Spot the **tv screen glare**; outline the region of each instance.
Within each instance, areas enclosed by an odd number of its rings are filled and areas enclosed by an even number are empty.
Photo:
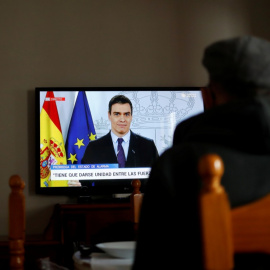
[[[200,87],[59,87],[38,87],[36,91],[36,117],[37,121],[36,148],[36,154],[39,155],[40,163],[37,167],[37,174],[36,191],[41,194],[78,195],[102,195],[125,194],[132,192],[131,180],[140,179],[143,191],[151,170],[151,152],[154,146],[159,156],[172,145],[174,131],[177,124],[188,118],[204,111],[204,104]],[[123,95],[131,101],[133,110],[131,115],[129,145],[126,150],[126,166],[120,169],[117,160],[118,151],[110,134],[114,120],[109,118],[108,105],[111,99],[118,95]],[[144,137],[136,141],[137,145],[129,149],[133,143],[133,134],[138,138]],[[127,162],[132,155],[137,158],[137,162]],[[143,147],[146,147],[143,153],[139,154]],[[85,160],[94,160],[86,164]],[[85,158],[91,155],[92,159]]]

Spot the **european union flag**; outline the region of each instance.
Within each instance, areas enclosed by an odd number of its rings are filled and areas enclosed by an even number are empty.
[[[85,91],[79,91],[73,111],[68,132],[66,143],[67,164],[81,164],[81,159],[82,159],[87,146],[89,142],[96,139],[96,134],[91,114]]]

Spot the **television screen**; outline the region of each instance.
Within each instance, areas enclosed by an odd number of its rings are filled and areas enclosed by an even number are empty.
[[[203,112],[204,106],[200,87],[109,87],[49,88],[36,88],[37,120],[37,151],[41,163],[37,167],[37,192],[45,194],[70,194],[107,195],[127,193],[132,192],[131,181],[135,179],[140,179],[142,184],[142,191],[150,173],[152,162],[172,145],[174,129],[178,123],[194,115]],[[119,143],[117,138],[123,138],[123,142]]]

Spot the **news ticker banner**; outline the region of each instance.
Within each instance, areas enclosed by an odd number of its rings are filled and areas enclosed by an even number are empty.
[[[144,179],[149,177],[150,172],[151,168],[150,167],[136,168],[118,168],[118,164],[79,164],[73,165],[70,164],[66,165],[51,165],[51,180],[57,181],[58,180],[97,180],[118,179]]]

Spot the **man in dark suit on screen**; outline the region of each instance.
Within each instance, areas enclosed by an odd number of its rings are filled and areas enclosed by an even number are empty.
[[[119,167],[151,167],[152,163],[158,158],[158,152],[153,140],[146,138],[134,133],[130,129],[130,125],[132,121],[132,115],[133,109],[131,101],[125,95],[117,95],[112,98],[109,103],[108,113],[108,117],[111,122],[111,131],[104,136],[94,141],[91,141],[88,145],[81,163],[88,164],[119,164]]]

